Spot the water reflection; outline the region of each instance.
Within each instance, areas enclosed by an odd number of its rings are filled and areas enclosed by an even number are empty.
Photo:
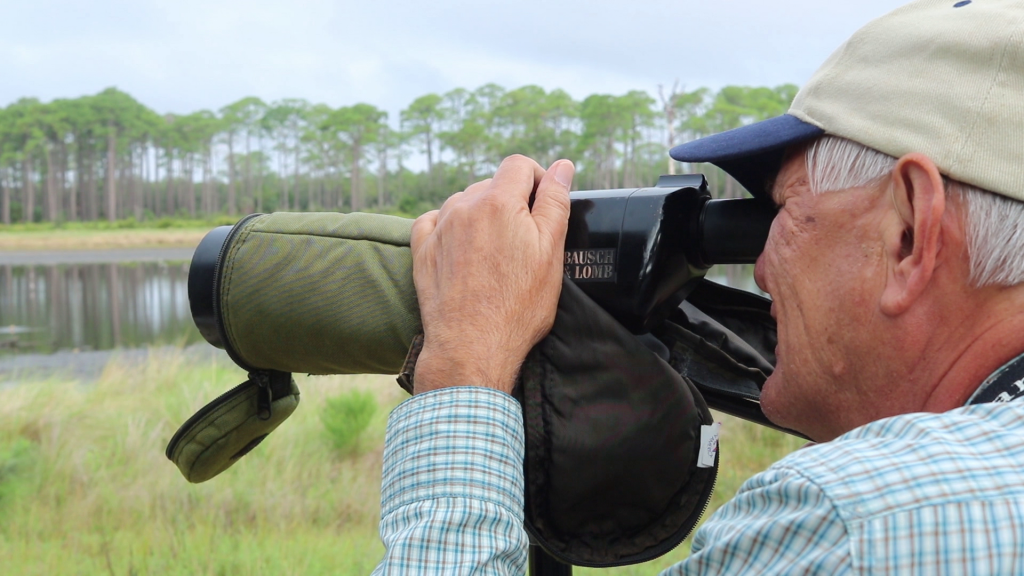
[[[84,351],[166,344],[190,344],[203,342],[191,318],[187,294],[188,261],[169,262],[39,265],[32,266],[0,265],[0,355],[29,352],[50,353],[62,350]],[[714,281],[760,293],[753,281],[753,265],[714,267],[707,276]]]
[[[0,354],[15,352],[52,352],[60,350],[100,350],[156,344],[185,344],[201,341],[190,316],[187,294],[188,262],[125,263],[31,266],[0,265]]]

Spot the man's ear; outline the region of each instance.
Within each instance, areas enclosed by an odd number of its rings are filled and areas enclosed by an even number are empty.
[[[932,280],[943,243],[942,219],[946,209],[946,199],[943,178],[936,165],[928,157],[918,153],[911,153],[900,158],[892,172],[889,184],[895,218],[891,219],[885,235],[888,276],[881,300],[881,309],[886,315],[897,316],[909,309]]]

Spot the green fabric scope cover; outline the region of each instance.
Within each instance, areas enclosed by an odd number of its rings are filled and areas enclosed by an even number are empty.
[[[412,220],[392,216],[357,213],[276,213],[248,219],[232,234],[220,281],[220,308],[228,344],[249,366],[286,372],[316,374],[398,374],[414,336],[422,331],[413,279],[410,240]]]
[[[289,373],[250,375],[248,380],[225,393],[205,406],[181,426],[167,446],[166,455],[177,467],[189,482],[202,483],[221,473],[258,445],[281,423],[293,413],[299,403],[299,390]],[[258,379],[262,377],[267,380],[261,385]]]
[[[324,213],[308,214],[276,213],[246,218],[230,232],[217,285],[226,348],[239,365],[251,371],[250,379],[208,404],[182,425],[167,446],[166,455],[190,482],[203,482],[221,473],[258,444],[297,408],[299,393],[289,373],[330,374],[398,374],[414,337],[421,331],[409,246],[412,220],[385,215]],[[274,375],[269,414],[259,414],[260,376]]]

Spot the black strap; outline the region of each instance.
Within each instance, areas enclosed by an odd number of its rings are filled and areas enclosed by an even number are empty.
[[[1002,403],[1009,402],[1024,398],[1024,353],[1009,362],[997,370],[985,380],[967,402],[967,406],[986,403]]]

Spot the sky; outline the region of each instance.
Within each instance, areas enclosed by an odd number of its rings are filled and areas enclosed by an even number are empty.
[[[673,0],[512,0],[454,0],[443,2],[396,0],[333,1],[325,0],[0,0],[5,30],[0,37],[0,107],[29,95],[45,101],[91,94],[114,85],[160,113],[187,113],[202,109],[215,110],[242,97],[257,96],[267,101],[296,97],[337,107],[365,101],[387,110],[393,118],[417,96],[461,87],[472,89],[491,81],[510,89],[528,84],[564,89],[578,99],[594,93],[621,94],[638,88],[657,95],[658,85],[719,88],[730,84],[771,86],[803,82],[856,28],[906,2],[902,0]]]

